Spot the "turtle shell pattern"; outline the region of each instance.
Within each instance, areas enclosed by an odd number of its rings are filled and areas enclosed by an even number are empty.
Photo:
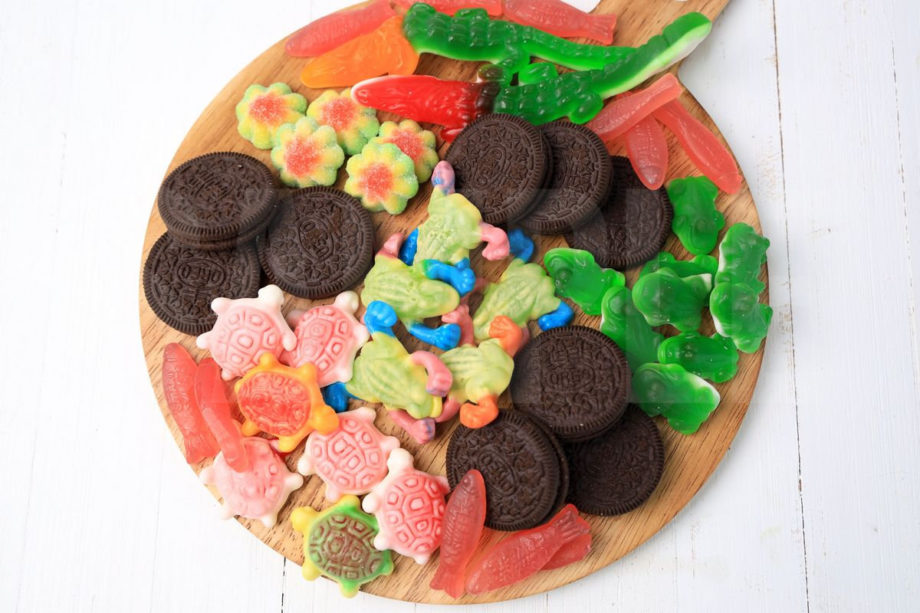
[[[275,454],[267,440],[260,438],[244,438],[243,443],[250,461],[250,468],[242,472],[235,471],[224,460],[222,455],[218,455],[213,465],[213,483],[221,495],[228,510],[234,515],[250,518],[258,518],[268,515],[273,515],[282,506],[289,491],[285,484],[286,478],[292,475],[280,458]]]
[[[264,432],[269,432],[277,436],[292,436],[303,428],[310,416],[311,404],[309,392],[306,386],[295,377],[276,372],[259,372],[244,380],[237,391],[240,410]]]
[[[373,540],[377,532],[372,525],[358,516],[338,511],[334,511],[316,520],[309,533],[307,551],[311,562],[326,575],[336,579],[343,579],[351,583],[362,583],[384,572],[389,555],[389,551],[378,551],[373,546]]]

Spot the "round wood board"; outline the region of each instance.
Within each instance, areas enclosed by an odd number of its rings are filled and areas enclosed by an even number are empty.
[[[755,354],[740,354],[739,372],[732,381],[716,386],[722,397],[720,406],[696,434],[687,437],[676,433],[659,419],[666,450],[666,463],[662,480],[652,497],[641,507],[625,515],[609,518],[586,516],[592,527],[593,548],[584,561],[556,570],[539,573],[516,585],[475,597],[469,595],[455,602],[443,593],[427,587],[438,560],[436,554],[427,565],[418,565],[408,557],[394,555],[396,567],[391,576],[379,578],[361,588],[368,593],[413,602],[436,603],[466,603],[502,601],[547,591],[589,575],[629,553],[657,532],[686,505],[716,468],[739,428],[753,394],[763,356],[763,347]],[[312,101],[321,92],[307,89],[300,82],[299,73],[307,60],[290,58],[283,53],[283,39],[262,54],[230,81],[202,113],[177,150],[167,172],[187,159],[213,151],[236,151],[254,156],[271,167],[269,152],[257,150],[237,134],[234,108],[249,84],[283,81]],[[641,44],[679,15],[696,9],[714,20],[729,0],[652,0],[640,3],[624,0],[603,0],[596,12],[618,14],[617,44]],[[141,334],[149,375],[163,416],[181,450],[181,436],[167,409],[161,383],[161,362],[164,345],[178,341],[199,360],[205,353],[195,347],[194,338],[176,331],[161,322],[149,308],[141,285],[139,293]],[[257,537],[296,564],[303,564],[302,537],[290,527],[290,511],[297,506],[327,507],[322,481],[312,476],[281,510],[276,526],[267,530],[259,521],[239,520]],[[385,411],[378,406],[377,426],[384,432],[398,437],[415,458],[417,468],[445,475],[445,450],[454,424],[441,424],[437,439],[425,446],[419,446],[383,415]],[[415,228],[425,217],[431,183],[425,183],[404,214],[394,218],[385,213],[373,214],[377,232],[377,249],[392,232]],[[729,225],[744,221],[761,232],[759,218],[747,184],[735,195],[720,194],[717,204]],[[468,81],[473,80],[478,65],[450,60],[423,54],[417,73]],[[670,134],[671,160],[668,178],[699,174]],[[143,247],[142,267],[151,246],[166,230],[154,203]],[[486,279],[497,280],[505,265],[474,258],[474,266]],[[680,101],[714,131],[716,126],[688,91]],[[534,237],[539,251],[533,261],[541,261],[546,249],[566,245],[562,238]],[[689,257],[673,234],[665,247],[680,259]],[[285,310],[310,307],[313,302],[287,296]],[[600,319],[579,314],[576,323],[597,327]],[[302,450],[302,446],[286,458],[287,465],[293,469]],[[712,333],[711,319],[706,315],[702,332]],[[636,269],[627,272],[629,286],[635,281]],[[402,336],[410,351],[419,345]],[[399,118],[381,112],[380,121]],[[338,187],[344,183],[345,169],[340,170]],[[485,539],[495,540],[500,534],[487,532]],[[198,472],[211,461],[191,467]],[[442,157],[448,147],[439,139]],[[510,405],[505,394],[502,406]]]

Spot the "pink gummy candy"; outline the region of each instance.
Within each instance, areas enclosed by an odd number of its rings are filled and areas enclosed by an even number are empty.
[[[430,556],[440,545],[442,534],[442,525],[445,509],[445,496],[450,489],[445,477],[431,475],[413,468],[413,459],[410,453],[403,449],[396,449],[391,452],[387,465],[389,472],[386,478],[365,497],[362,504],[364,510],[375,515],[379,524],[379,532],[374,541],[374,547],[380,550],[391,549],[398,553],[412,558],[419,564],[425,564]]]
[[[489,15],[494,17],[502,15],[502,0],[425,0],[425,3],[430,5],[439,12],[453,15],[458,11],[462,9],[479,8],[485,9]],[[408,9],[419,0],[395,0],[397,5],[404,9]]]
[[[287,321],[293,326],[297,341],[295,348],[282,354],[280,361],[285,364],[297,368],[308,362],[314,364],[317,370],[318,386],[325,387],[336,382],[347,382],[352,377],[352,367],[356,353],[369,339],[367,328],[355,319],[354,314],[359,304],[358,295],[351,291],[340,293],[333,305],[324,305],[315,307],[305,312],[293,312]]]
[[[609,46],[613,41],[613,34],[616,23],[615,14],[593,15],[584,12],[560,0],[504,0],[504,9],[506,18],[517,23],[537,28],[547,33],[566,38],[585,37]]]
[[[606,143],[623,134],[653,112],[669,102],[674,101],[684,90],[675,76],[669,73],[663,76],[646,89],[636,91],[630,96],[617,98],[606,106],[596,117],[586,124],[592,130],[600,136]]]
[[[300,29],[286,41],[285,50],[288,55],[295,57],[309,57],[318,56],[331,50],[356,37],[373,31],[385,21],[396,14],[388,0],[376,0],[370,4],[361,8],[336,12],[319,19]]]
[[[217,298],[210,305],[218,317],[212,330],[199,336],[196,341],[199,348],[208,349],[222,370],[222,377],[226,380],[241,376],[257,364],[260,356],[268,351],[277,357],[285,350],[293,350],[298,339],[288,326],[280,311],[284,300],[282,290],[273,284],[260,289],[256,299],[248,298],[237,299]]]
[[[234,471],[224,460],[223,454],[218,454],[213,464],[201,472],[200,477],[204,483],[215,486],[223,500],[221,512],[225,519],[236,515],[247,518],[260,520],[265,526],[271,528],[276,523],[277,515],[291,493],[303,486],[303,476],[290,472],[265,439],[253,437],[243,439],[243,444],[250,461],[250,468],[243,472]]]
[[[298,472],[305,476],[316,473],[326,485],[326,500],[336,502],[345,494],[363,495],[369,492],[385,478],[387,471],[387,459],[390,453],[400,445],[395,437],[383,435],[374,425],[375,411],[365,406],[357,409],[339,414],[339,428],[328,435],[315,431],[308,436],[304,452],[297,465]]]
[[[628,157],[634,170],[641,181],[648,189],[657,190],[663,185],[668,170],[669,154],[667,141],[662,127],[652,115],[643,119],[625,133],[623,137]]]

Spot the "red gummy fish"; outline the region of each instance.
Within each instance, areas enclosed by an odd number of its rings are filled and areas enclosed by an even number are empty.
[[[336,12],[319,19],[300,29],[286,41],[285,50],[288,55],[295,57],[314,57],[331,50],[358,36],[373,31],[385,21],[396,14],[388,0],[375,0],[370,4],[361,8]]]
[[[592,15],[584,12],[560,0],[505,0],[504,5],[505,17],[520,24],[534,27],[543,31],[557,36],[569,38],[584,37],[608,45],[612,43],[616,20],[616,14]]]
[[[480,594],[513,584],[530,576],[545,567],[564,544],[589,533],[589,524],[579,517],[577,509],[569,503],[547,523],[534,529],[517,532],[501,541],[481,558],[469,574],[466,585],[467,591],[473,594]]]
[[[164,349],[162,368],[162,382],[165,398],[170,412],[183,437],[186,461],[191,464],[216,455],[219,448],[201,414],[196,399],[194,386],[197,365],[186,349],[177,343],[170,343]]]
[[[483,529],[486,512],[486,494],[484,481],[480,471],[470,470],[463,477],[450,496],[445,510],[438,568],[430,583],[431,589],[442,590],[454,598],[458,598],[464,594],[465,568],[477,548]]]
[[[663,185],[668,168],[669,158],[668,144],[662,127],[653,116],[647,116],[624,134],[623,138],[626,147],[627,155],[634,170],[641,181],[648,189],[657,190]],[[621,94],[627,97],[631,94]]]
[[[195,392],[202,415],[219,444],[224,458],[229,466],[238,472],[247,471],[250,466],[249,458],[244,447],[238,424],[231,416],[231,410],[226,394],[225,384],[221,376],[221,369],[212,358],[205,358],[199,364],[195,381]]]
[[[439,12],[453,15],[458,11],[462,9],[475,8],[481,8],[486,10],[489,15],[494,17],[502,14],[502,0],[421,0],[430,5]],[[420,0],[396,0],[396,4],[402,8],[408,9],[414,4]]]
[[[597,116],[585,125],[599,135],[607,143],[624,134],[642,120],[664,105],[678,98],[684,89],[674,75],[667,73],[647,88],[633,92],[631,96],[622,96],[618,97],[604,108]]]

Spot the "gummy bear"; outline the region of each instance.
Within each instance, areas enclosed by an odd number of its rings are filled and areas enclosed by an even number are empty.
[[[670,269],[663,268],[639,278],[632,290],[634,304],[651,326],[670,324],[682,331],[692,331],[698,329],[702,320],[702,311],[711,290],[711,276],[706,274],[682,278]]]
[[[602,300],[601,311],[602,317],[600,331],[613,340],[623,351],[633,371],[643,364],[656,361],[658,348],[663,340],[664,336],[653,330],[644,317],[634,306],[631,291],[624,287],[613,287],[605,293]]]
[[[673,429],[683,434],[693,434],[719,405],[720,395],[714,387],[698,376],[689,372],[678,364],[646,364],[635,370],[632,381],[632,392],[634,400],[648,416],[664,415]]]
[[[593,255],[589,251],[567,248],[556,248],[547,252],[544,258],[544,265],[552,278],[556,294],[574,301],[588,315],[601,315],[601,305],[605,292],[614,287],[621,287],[625,285],[625,278],[623,274],[613,269],[603,269],[597,264]]]
[[[658,361],[663,364],[670,363],[679,364],[692,373],[717,383],[728,381],[735,376],[738,366],[738,353],[732,340],[718,334],[708,337],[695,332],[685,332],[661,342],[657,353]]]
[[[672,222],[672,229],[686,249],[694,255],[704,255],[709,253],[715,248],[719,232],[725,225],[724,215],[715,208],[715,201],[719,190],[707,177],[689,177],[672,180],[667,187],[667,192],[674,209],[674,216]]]

